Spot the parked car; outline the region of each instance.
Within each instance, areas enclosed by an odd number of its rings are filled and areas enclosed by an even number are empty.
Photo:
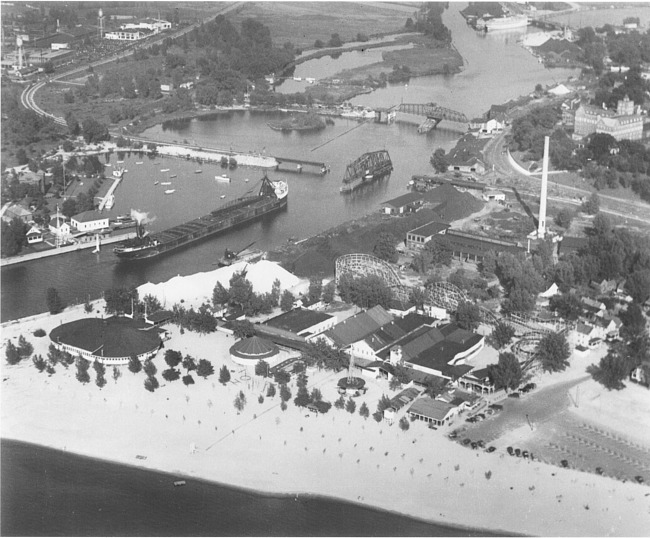
[[[518,448],[517,447],[514,451],[516,456],[519,457],[520,457],[521,453],[521,450]]]
[[[501,411],[503,408],[503,406],[499,404],[492,404],[488,407],[491,409],[495,411]]]
[[[643,484],[644,482],[644,478],[640,475],[638,475],[633,478],[640,484]]]
[[[597,474],[602,476],[604,473],[603,469],[600,467],[596,467],[595,471]]]
[[[459,435],[455,432],[451,432],[448,436],[449,439],[456,439],[458,436]]]
[[[462,444],[466,446],[471,443],[471,440],[469,438],[465,438],[462,442]]]
[[[471,448],[473,449],[477,449],[478,445],[476,442],[471,442]]]
[[[485,444],[483,440],[479,440],[478,442],[477,440],[477,444],[480,448],[484,448],[485,446]]]
[[[529,455],[528,451],[527,450],[523,450],[522,453],[522,457],[526,459],[528,459]]]
[[[508,395],[509,398],[520,398],[520,393],[518,392],[513,392]]]
[[[561,460],[561,463],[562,467],[567,468],[568,468],[569,465],[567,460]]]
[[[484,420],[486,419],[486,415],[484,413],[480,413],[477,415],[476,416],[481,419],[479,420]]]
[[[496,452],[496,448],[493,446],[488,447],[485,451],[485,452],[490,453],[494,452],[495,450]]]
[[[514,455],[514,451],[512,447],[510,445],[508,448],[507,446],[507,451],[510,456]]]

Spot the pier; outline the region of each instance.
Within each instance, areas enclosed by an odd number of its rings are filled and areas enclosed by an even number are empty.
[[[464,124],[470,123],[468,119],[463,113],[437,105],[436,103],[420,104],[401,103],[398,108],[398,112],[422,117],[423,121],[418,128],[418,133],[427,133],[436,127],[443,120]]]
[[[92,240],[84,242],[79,242],[75,244],[59,247],[23,255],[15,256],[0,260],[0,267],[4,267],[62,254],[78,251],[84,249],[94,248],[97,244],[94,235]],[[129,233],[105,237],[100,239],[100,245],[104,245],[121,242],[135,237],[135,231]]]
[[[310,160],[281,157],[276,156],[272,157],[277,161],[276,170],[280,170],[280,164],[285,163],[296,164],[296,170],[298,173],[302,173],[302,168],[305,166],[315,167],[319,168],[319,173],[324,174],[328,169],[327,165],[323,162],[309,161]]]
[[[121,168],[118,175],[114,177],[114,181],[107,193],[101,200],[98,207],[98,211],[102,212],[104,208],[108,207],[108,208],[112,207],[112,203],[108,203],[114,198],[114,193],[117,187],[121,181],[123,177],[125,171]]]

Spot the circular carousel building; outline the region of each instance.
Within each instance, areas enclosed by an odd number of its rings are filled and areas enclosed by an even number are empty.
[[[84,318],[60,325],[51,331],[49,336],[54,346],[75,356],[79,355],[90,361],[96,361],[106,364],[127,364],[131,356],[137,356],[141,362],[153,357],[162,346],[161,330],[140,320],[133,320],[127,317],[111,317],[106,319],[94,318]]]
[[[244,366],[254,366],[260,360],[265,360],[269,365],[273,365],[278,362],[281,356],[279,348],[275,344],[257,336],[253,336],[241,340],[235,343],[230,349],[230,355],[232,360],[237,364]]]

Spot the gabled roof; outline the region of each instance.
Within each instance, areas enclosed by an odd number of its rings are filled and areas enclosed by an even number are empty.
[[[438,421],[442,421],[454,410],[456,406],[442,401],[433,399],[429,397],[423,397],[418,399],[417,399],[409,409],[409,412],[414,413],[431,418]]]
[[[84,223],[104,220],[108,220],[108,216],[102,214],[97,211],[94,211],[86,211],[73,216],[72,219],[80,223]]]
[[[422,200],[423,196],[421,192],[410,192],[390,200],[384,202],[380,205],[396,208],[406,207],[405,206]]]
[[[590,335],[595,328],[593,326],[580,322],[578,322],[576,329],[578,333],[586,335]]]
[[[323,334],[329,338],[338,346],[345,347],[350,345],[363,339],[384,325],[392,321],[393,317],[382,307],[378,305],[366,311],[357,314],[339,323]]]
[[[411,234],[427,237],[437,234],[444,230],[450,229],[450,224],[442,222],[437,221],[433,221],[408,232]]]
[[[314,311],[304,308],[297,308],[277,316],[266,321],[265,325],[271,326],[277,328],[286,330],[297,334],[333,317],[333,316],[322,312]]]

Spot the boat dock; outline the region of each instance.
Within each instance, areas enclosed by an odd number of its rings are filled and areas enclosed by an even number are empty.
[[[4,267],[44,258],[96,247],[97,245],[95,238],[93,236],[93,240],[41,251],[23,255],[15,256],[8,258],[4,258],[0,260],[0,267]],[[136,237],[135,231],[129,233],[105,237],[100,239],[100,245],[104,245],[121,242]]]
[[[296,164],[296,172],[301,173],[304,166],[316,167],[319,168],[319,173],[322,174],[326,173],[329,169],[325,163],[323,162],[308,161],[308,160],[283,157],[274,156],[276,157],[272,157],[277,161],[276,170],[280,170],[281,163],[285,163]]]
[[[114,181],[106,194],[101,200],[98,207],[98,211],[102,212],[104,208],[110,208],[111,204],[109,202],[113,197],[114,193],[122,179],[124,174],[124,170],[120,170],[120,175],[114,177]]]

